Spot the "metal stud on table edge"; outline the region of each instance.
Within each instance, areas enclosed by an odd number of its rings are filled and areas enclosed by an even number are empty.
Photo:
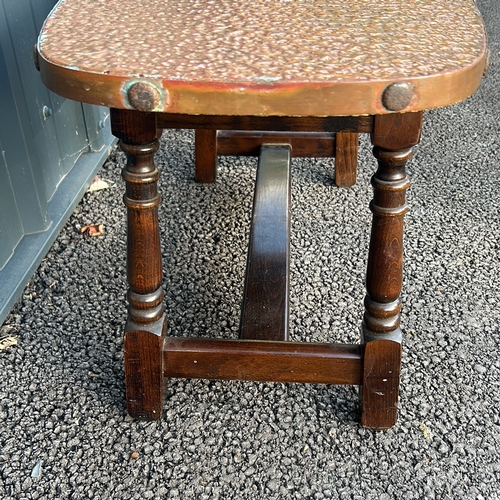
[[[409,106],[415,94],[415,88],[411,83],[405,82],[399,82],[391,84],[386,87],[382,95],[382,104],[387,110],[397,112],[403,110]]]
[[[137,111],[148,112],[158,110],[162,101],[162,97],[159,90],[152,84],[144,81],[140,81],[131,84],[126,91],[126,99],[128,100],[128,104]]]

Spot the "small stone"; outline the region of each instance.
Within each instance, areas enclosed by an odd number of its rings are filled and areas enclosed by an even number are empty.
[[[474,367],[474,369],[477,373],[482,374],[483,374],[487,372],[487,368],[482,365],[478,364],[475,364]]]
[[[273,492],[277,491],[279,486],[277,481],[273,479],[271,479],[266,483],[266,487],[272,491]]]
[[[32,478],[38,478],[41,476],[42,470],[42,466],[43,462],[42,461],[38,461],[32,470],[31,475]]]
[[[448,454],[449,452],[449,448],[445,443],[441,443],[441,444],[438,449],[440,453],[444,454]]]

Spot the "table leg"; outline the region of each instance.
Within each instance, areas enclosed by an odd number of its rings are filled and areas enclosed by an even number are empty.
[[[127,276],[129,288],[127,295],[129,305],[124,344],[125,350],[125,374],[127,410],[131,416],[141,418],[160,419],[162,411],[163,381],[162,350],[166,327],[163,301],[161,248],[158,221],[158,207],[160,200],[157,188],[159,172],[154,163],[153,155],[158,150],[159,144],[157,134],[155,114],[111,109],[112,132],[120,139],[120,145],[127,157],[127,162],[122,174],[126,184],[125,204],[127,208]]]
[[[359,134],[347,132],[336,132],[336,139],[335,166],[335,184],[340,187],[349,187],[356,184]]]
[[[214,183],[216,179],[218,158],[217,153],[217,130],[211,129],[197,129],[195,132],[195,181],[202,183]]]
[[[405,200],[405,194],[410,183],[405,171],[405,165],[412,156],[412,147],[419,142],[421,126],[421,113],[402,114],[377,116],[372,139],[374,145],[374,155],[378,162],[378,168],[372,179],[374,195],[370,208],[373,213],[372,229],[367,270],[365,308],[362,330],[364,349],[364,357],[361,422],[363,426],[381,429],[392,427],[396,423],[400,372],[402,334],[400,328],[401,293],[403,273],[403,218],[408,210]]]

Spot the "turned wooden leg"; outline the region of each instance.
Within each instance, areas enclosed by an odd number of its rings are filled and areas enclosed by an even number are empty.
[[[127,410],[131,416],[140,418],[159,419],[162,413],[163,380],[162,349],[166,326],[163,301],[161,249],[158,222],[158,207],[160,200],[157,188],[159,172],[154,163],[153,156],[159,147],[155,115],[151,113],[111,109],[111,120],[113,134],[120,139],[120,146],[127,156],[127,162],[122,174],[126,184],[125,204],[127,208],[127,274],[129,289],[127,295],[129,306],[125,337],[125,374]]]
[[[217,130],[207,129],[197,129],[195,132],[195,181],[202,183],[212,183],[216,181],[217,167]]]
[[[421,113],[376,116],[373,138],[374,154],[378,162],[378,168],[372,179],[374,196],[370,206],[373,216],[366,282],[365,312],[362,327],[362,338],[364,346],[364,357],[361,422],[363,426],[379,429],[391,428],[396,423],[400,373],[402,336],[400,328],[400,320],[403,259],[403,218],[408,210],[405,200],[405,194],[410,183],[405,171],[405,165],[412,155],[412,146],[418,143],[421,127]]]

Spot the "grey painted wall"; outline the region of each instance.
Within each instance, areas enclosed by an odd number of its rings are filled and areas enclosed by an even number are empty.
[[[52,244],[60,228],[64,224],[108,154],[108,149],[114,142],[109,130],[108,109],[85,105],[58,97],[43,86],[33,63],[33,48],[43,21],[54,5],[55,0],[0,0],[0,301],[0,325],[32,274]]]

